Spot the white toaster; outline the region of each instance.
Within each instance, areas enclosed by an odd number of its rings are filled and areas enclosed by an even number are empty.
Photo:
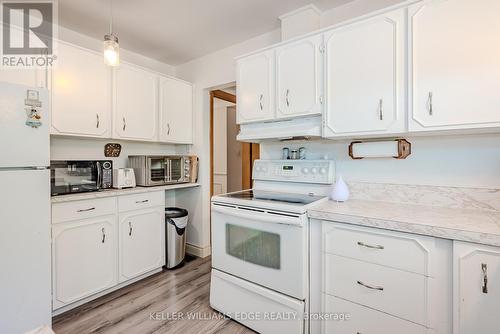
[[[136,182],[134,170],[133,168],[120,168],[118,169],[114,169],[113,172],[113,188],[121,189],[126,188],[131,188],[136,187]]]

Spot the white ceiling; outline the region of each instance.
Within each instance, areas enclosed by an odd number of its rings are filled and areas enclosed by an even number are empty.
[[[124,48],[172,65],[177,65],[278,28],[279,24],[278,16],[313,2],[321,11],[347,3],[353,0],[175,0],[114,0],[113,5],[114,30],[120,39],[120,45]],[[59,23],[63,26],[101,40],[108,30],[110,9],[109,0],[59,0]]]

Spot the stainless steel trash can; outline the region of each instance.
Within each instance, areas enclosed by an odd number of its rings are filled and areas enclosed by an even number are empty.
[[[181,208],[170,207],[165,209],[165,219],[166,261],[166,269],[172,269],[182,265],[185,257],[186,239],[186,229],[188,221],[188,211]]]

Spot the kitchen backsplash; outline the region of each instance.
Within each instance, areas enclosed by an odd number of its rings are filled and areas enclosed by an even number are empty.
[[[307,150],[307,159],[320,159],[326,157],[336,161],[337,175],[342,175],[345,181],[349,183],[354,182],[392,184],[409,184],[435,186],[495,189],[500,189],[500,134],[486,134],[484,135],[452,136],[404,137],[412,143],[412,153],[407,159],[401,160],[388,158],[353,160],[348,155],[348,146],[350,142],[346,140],[340,141],[317,140],[296,142],[270,142],[261,144],[261,159],[281,159],[283,146],[294,150],[305,146]]]
[[[189,153],[190,145],[177,145],[141,142],[125,141],[120,141],[109,139],[96,139],[74,138],[51,137],[51,160],[96,160],[109,159],[104,157],[104,147],[106,143],[120,143],[123,147],[119,158],[112,158],[115,168],[127,167],[128,159],[128,155],[147,155],[185,154]]]

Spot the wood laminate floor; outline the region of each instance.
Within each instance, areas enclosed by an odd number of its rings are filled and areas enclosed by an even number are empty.
[[[195,259],[186,263],[182,268],[172,271],[164,271],[76,308],[54,318],[53,323],[53,328],[56,334],[103,333],[113,334],[118,333],[134,334],[163,333],[186,333],[249,334],[253,331],[229,319],[225,319],[221,314],[210,308],[209,303],[210,271],[210,258]],[[198,317],[196,320],[187,319],[188,315]]]

